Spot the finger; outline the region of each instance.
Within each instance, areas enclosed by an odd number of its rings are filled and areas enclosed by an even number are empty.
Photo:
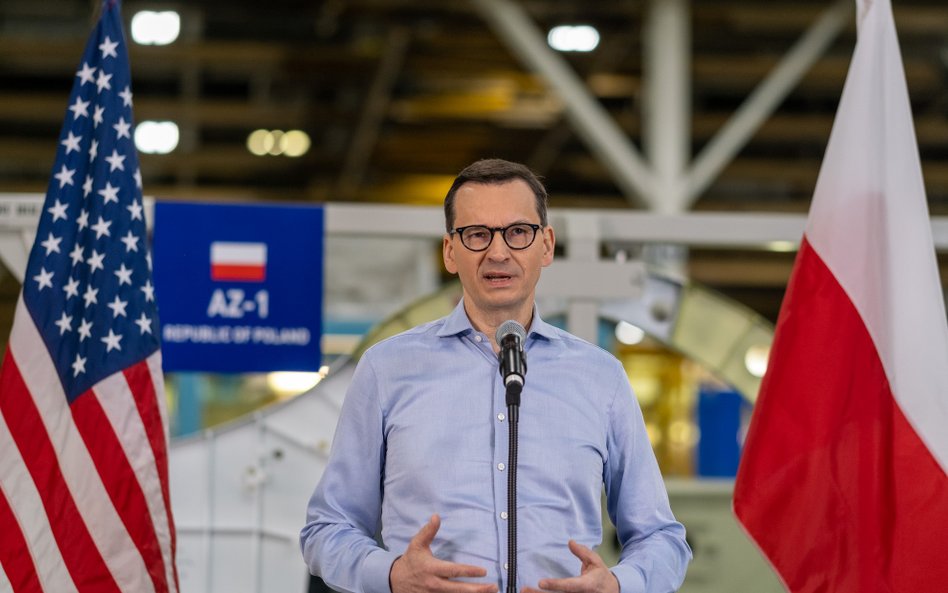
[[[543,579],[538,582],[538,586],[545,591],[560,591],[566,593],[580,593],[589,590],[589,579],[582,577],[570,577],[559,579]]]
[[[605,566],[604,562],[598,554],[590,548],[574,540],[569,540],[568,545],[571,552],[575,556],[582,561],[584,566],[588,565],[599,566]]]
[[[432,564],[432,573],[443,578],[474,577],[483,577],[487,575],[486,569],[481,567],[440,560],[435,560]]]
[[[439,589],[442,593],[498,593],[498,588],[496,584],[484,583],[470,583],[451,581],[445,581]]]
[[[432,542],[440,527],[440,518],[437,514],[433,514],[429,520],[416,534],[411,540],[410,545],[418,547],[428,548]]]

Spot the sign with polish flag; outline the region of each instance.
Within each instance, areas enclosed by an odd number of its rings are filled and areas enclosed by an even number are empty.
[[[267,248],[266,243],[246,242],[216,242],[211,242],[211,280],[218,281],[263,282],[266,278]]]
[[[770,358],[747,437],[735,487],[734,508],[737,517],[773,565],[788,590],[794,593],[827,592],[837,593],[943,591],[948,587],[948,330],[905,77],[889,0],[862,0],[858,5],[858,39],[814,195],[807,226],[779,317]]]

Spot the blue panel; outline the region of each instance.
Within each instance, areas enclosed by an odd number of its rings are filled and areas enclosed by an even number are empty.
[[[741,421],[742,411],[747,405],[744,399],[738,392],[731,390],[722,390],[712,386],[703,385],[699,391],[698,410],[698,424],[700,431],[700,440],[698,446],[697,475],[709,477],[732,477],[736,475],[740,456],[741,436]]]
[[[159,203],[155,204],[154,277],[162,326],[162,351],[165,371],[201,371],[225,373],[262,372],[281,370],[315,371],[319,369],[322,308],[324,215],[321,207]]]

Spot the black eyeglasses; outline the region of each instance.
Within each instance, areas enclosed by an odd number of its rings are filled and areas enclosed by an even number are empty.
[[[526,223],[517,223],[504,227],[490,227],[482,225],[472,225],[454,228],[450,233],[459,235],[462,243],[467,249],[477,252],[486,250],[490,245],[496,232],[500,232],[508,247],[515,250],[522,250],[527,248],[534,242],[537,232],[542,225]]]

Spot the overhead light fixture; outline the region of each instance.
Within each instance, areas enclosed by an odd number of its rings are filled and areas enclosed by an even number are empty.
[[[618,341],[627,345],[634,345],[639,343],[645,338],[645,332],[641,328],[625,321],[620,321],[615,328],[615,335]]]
[[[131,18],[131,31],[132,39],[137,43],[143,45],[167,45],[173,43],[178,37],[180,33],[180,15],[174,11],[140,11]]]
[[[281,397],[302,393],[311,389],[317,385],[328,374],[329,368],[324,366],[319,369],[319,372],[306,372],[284,371],[267,373],[267,383],[271,390]]]
[[[309,150],[311,143],[309,135],[301,130],[292,130],[288,131],[259,129],[248,134],[247,147],[252,154],[259,156],[270,155],[276,156],[281,155],[295,158],[303,155]]]
[[[769,251],[778,252],[792,252],[798,250],[798,244],[792,241],[771,241],[773,242],[768,242],[766,246]]]
[[[136,147],[139,152],[153,154],[167,154],[171,152],[177,147],[180,138],[178,126],[172,121],[143,121],[136,126],[134,137]]]
[[[599,32],[593,26],[587,25],[562,25],[552,28],[548,34],[548,44],[555,50],[566,52],[589,52],[593,50],[598,46],[600,39]]]
[[[767,369],[769,354],[769,347],[762,345],[755,345],[748,348],[745,354],[744,360],[745,366],[748,372],[755,377],[762,378]]]

